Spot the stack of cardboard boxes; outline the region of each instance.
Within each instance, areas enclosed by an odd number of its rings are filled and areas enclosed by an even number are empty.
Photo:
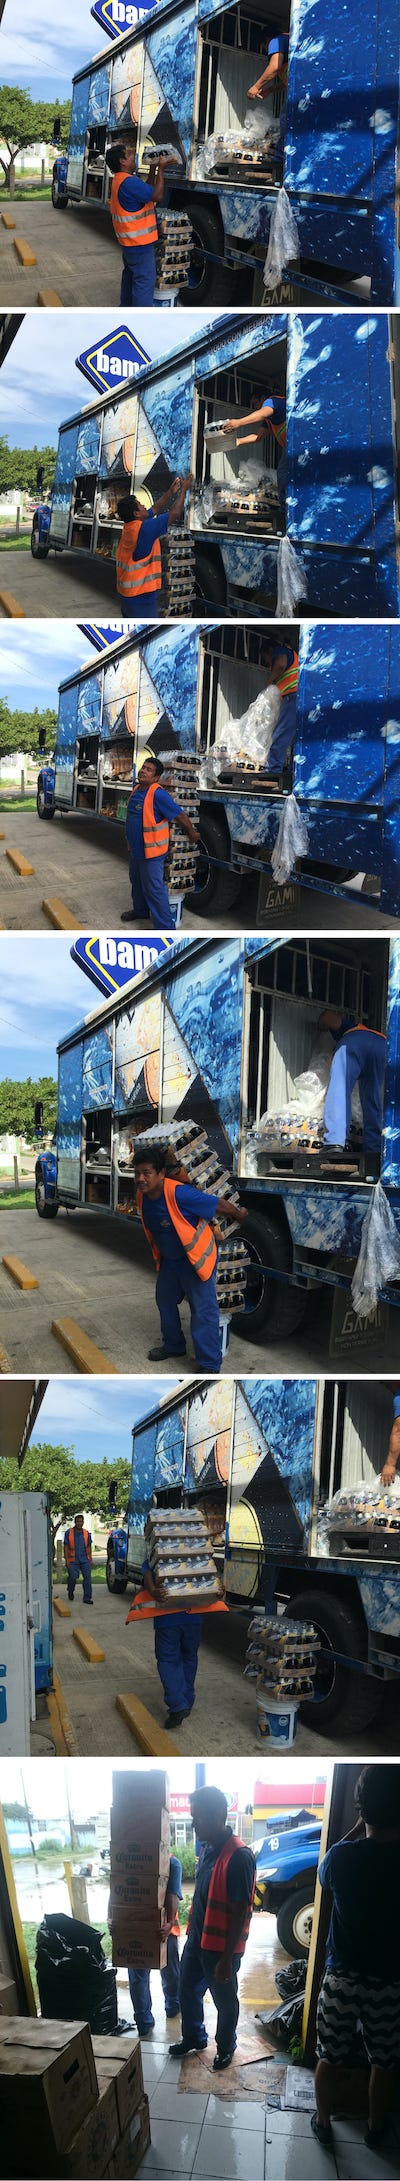
[[[113,1777],[113,1796],[111,1816],[110,1920],[112,1932],[112,1956],[115,1967],[146,1968],[166,1967],[167,1951],[162,1935],[165,1898],[169,1876],[170,1854],[169,1790],[165,1772],[148,1770],[142,1773],[114,1772]]]
[[[87,2024],[1,2016],[0,2023],[1,2172],[11,2178],[66,2177],[66,2181],[97,2181],[100,2176],[125,2177],[136,2174],[150,2140],[148,2101],[144,2094],[140,2044],[138,2036],[92,2037]]]

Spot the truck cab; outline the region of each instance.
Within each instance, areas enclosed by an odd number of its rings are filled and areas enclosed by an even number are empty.
[[[256,1860],[256,1884],[254,1912],[276,1914],[278,1941],[293,1959],[306,1958],[310,1945],[314,1898],[322,1829],[322,1821],[304,1808],[297,1812],[277,1813],[261,1845],[255,1848]]]

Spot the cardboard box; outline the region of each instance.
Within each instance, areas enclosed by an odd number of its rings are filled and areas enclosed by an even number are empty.
[[[160,1937],[159,1933],[144,1925],[136,1924],[135,1930],[128,1936],[125,1929],[125,1924],[112,1932],[112,1963],[115,1968],[162,1969],[167,1967],[167,1944]]]
[[[110,1892],[110,1910],[117,1912],[125,1907],[128,1912],[135,1910],[139,1919],[143,1921],[147,1918],[154,1922],[163,1916],[168,1875],[160,1878],[157,1874],[143,1874],[140,1867],[126,1871],[123,1867],[111,1873]]]
[[[119,2130],[122,2135],[130,2119],[136,2111],[143,2096],[143,2081],[142,2058],[140,2040],[137,2034],[125,2034],[117,2039],[105,2036],[93,2037],[93,2048],[99,2083],[104,2088],[107,2082],[113,2082],[115,2091]]]
[[[9,2016],[14,2015],[18,2016],[19,2012],[19,2005],[17,1987],[13,1979],[5,1974],[0,1972],[0,2015],[5,2015]]]
[[[138,2171],[147,2149],[151,2141],[150,2126],[149,2103],[148,2098],[144,2095],[137,2113],[131,2120],[117,2148],[114,2158],[114,2174],[118,2177],[118,2181],[125,2181],[125,2177],[133,2176]]]
[[[90,2030],[86,2023],[61,2022],[50,2020],[0,2016],[0,2101],[4,2125],[12,2123],[15,2147],[40,2139],[42,2158],[46,2159],[49,2152],[64,2152],[98,2101],[98,2084]]]
[[[158,1807],[169,1810],[170,1800],[169,1778],[165,1769],[147,1769],[142,1772],[138,1769],[114,1771],[112,1777],[112,1811],[131,1804],[133,1799],[141,1809],[148,1805],[152,1808]]]
[[[170,1854],[170,1841],[162,1842],[158,1836],[150,1837],[144,1828],[141,1832],[132,1824],[127,1826],[120,1833],[111,1835],[110,1861],[112,1876],[119,1872],[125,1878],[140,1869],[143,1876],[148,1875],[155,1879],[164,1878],[166,1885],[169,1876]]]
[[[118,2143],[120,2132],[114,2081],[108,2081],[100,2087],[98,2103],[72,2141],[68,2152],[62,2155],[58,2165],[59,2175],[68,2177],[68,2181],[97,2181],[97,2176],[103,2176],[105,2167],[113,2155]]]
[[[111,1847],[125,1848],[128,1853],[132,1843],[137,1854],[146,1848],[149,1854],[155,1855],[157,1850],[164,1849],[170,1853],[170,1822],[168,1809],[157,1805],[139,1807],[133,1794],[130,1803],[117,1808],[112,1808],[110,1829]]]

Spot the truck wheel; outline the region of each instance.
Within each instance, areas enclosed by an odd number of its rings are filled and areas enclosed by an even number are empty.
[[[40,819],[44,820],[53,819],[55,815],[55,807],[46,803],[43,789],[38,788],[36,801],[37,813]]]
[[[55,209],[65,209],[68,204],[68,198],[67,194],[59,195],[58,190],[57,183],[53,178],[52,185],[52,204]]]
[[[196,540],[195,555],[196,602],[205,604],[210,608],[225,607],[227,602],[227,585],[222,561],[218,551],[215,555],[210,547],[199,545]]]
[[[304,1291],[278,1284],[260,1269],[266,1265],[283,1272],[291,1270],[291,1248],[289,1236],[278,1229],[267,1213],[260,1214],[250,1209],[243,1236],[251,1261],[246,1290],[245,1310],[232,1316],[232,1328],[242,1339],[275,1338],[285,1337],[300,1326],[305,1315],[307,1300]]]
[[[241,888],[241,876],[227,869],[217,870],[211,858],[226,863],[228,859],[227,837],[225,826],[214,812],[201,813],[201,843],[196,868],[195,888],[185,897],[186,904],[195,914],[207,916],[210,912],[227,910],[237,901]]]
[[[198,201],[190,199],[183,204],[193,228],[193,247],[188,282],[179,293],[178,304],[192,307],[211,302],[218,304],[235,299],[235,271],[222,263],[224,243],[221,224],[215,212]]]
[[[289,1894],[277,1913],[277,1933],[280,1944],[293,1959],[306,1957],[309,1951],[312,1927],[314,1900],[313,1889],[308,1887]]]
[[[300,1707],[300,1716],[304,1724],[323,1734],[335,1720],[346,1735],[362,1731],[376,1716],[382,1703],[382,1686],[377,1682],[328,1659],[322,1662],[315,1679],[315,1698]],[[289,1618],[305,1618],[313,1622],[324,1646],[351,1659],[365,1657],[365,1633],[361,1616],[352,1600],[348,1603],[330,1591],[325,1583],[318,1586],[307,1585],[292,1597],[286,1610]]]
[[[46,1199],[44,1182],[42,1178],[37,1178],[35,1185],[35,1198],[37,1213],[40,1218],[54,1218],[58,1215],[59,1204],[55,1201]]]
[[[113,1553],[109,1553],[107,1557],[106,1572],[106,1579],[109,1592],[113,1594],[122,1594],[126,1591],[128,1578],[116,1577],[115,1566],[115,1559]]]
[[[43,545],[40,541],[38,526],[34,524],[31,533],[31,550],[32,556],[36,558],[48,556],[49,548],[48,544]]]

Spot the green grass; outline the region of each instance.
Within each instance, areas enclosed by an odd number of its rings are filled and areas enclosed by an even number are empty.
[[[36,809],[36,798],[33,796],[21,796],[14,798],[0,797],[0,811],[6,814],[8,811],[13,812]]]
[[[24,536],[11,534],[5,538],[0,538],[0,552],[9,552],[11,548],[14,551],[30,551],[30,531]]]
[[[35,1208],[35,1194],[33,1189],[23,1187],[18,1191],[7,1191],[3,1193],[0,1187],[0,1210],[11,1208],[16,1209]]]
[[[24,187],[18,187],[13,199],[10,196],[10,192],[2,187],[0,194],[0,209],[4,203],[11,204],[17,211],[20,201],[31,201],[37,199],[47,199],[51,198],[51,183],[43,185],[33,186],[28,184]]]

